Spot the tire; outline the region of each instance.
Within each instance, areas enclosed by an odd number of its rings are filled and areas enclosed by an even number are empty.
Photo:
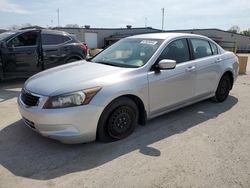
[[[226,75],[223,75],[218,85],[215,95],[212,99],[213,101],[218,102],[222,102],[226,100],[229,94],[230,90],[232,87],[232,85],[230,77],[228,74],[224,74]]]
[[[100,141],[105,142],[109,142],[119,140],[127,137],[131,134],[132,134],[136,126],[138,118],[138,110],[137,106],[131,99],[126,97],[122,97],[115,100],[110,104],[106,107],[101,116],[98,124],[97,133],[97,137]]]
[[[66,63],[71,63],[72,62],[79,61],[79,59],[75,58],[71,58],[67,60]]]

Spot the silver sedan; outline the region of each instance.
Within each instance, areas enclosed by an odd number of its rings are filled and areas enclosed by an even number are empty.
[[[176,109],[210,98],[218,102],[223,102],[228,96],[238,75],[238,59],[233,53],[224,51],[219,45],[207,37],[189,34],[169,33],[157,33],[129,37],[121,40],[100,53],[89,61],[80,61],[50,69],[35,75],[26,81],[18,100],[19,110],[26,125],[44,136],[58,140],[64,143],[80,143],[93,141],[97,138],[102,141],[112,141],[122,139],[130,135],[134,130],[137,124],[145,124],[147,120]]]

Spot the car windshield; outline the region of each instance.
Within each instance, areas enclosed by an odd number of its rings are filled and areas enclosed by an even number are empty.
[[[163,40],[157,39],[152,39],[132,38],[127,38],[119,41],[109,47],[103,51],[91,60],[92,62],[110,65],[112,66],[116,66],[130,68],[137,68],[142,66],[145,65],[159,47],[162,44]]]
[[[16,33],[13,32],[3,32],[5,33],[1,33],[0,36],[0,41],[11,36],[12,35]]]

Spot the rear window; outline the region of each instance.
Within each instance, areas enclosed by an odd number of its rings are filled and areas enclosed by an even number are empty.
[[[212,52],[208,41],[201,39],[191,39],[191,42],[193,47],[194,55],[196,59],[205,57],[213,55],[212,54]]]
[[[67,36],[62,35],[46,34],[42,34],[42,44],[45,45],[55,45],[64,43],[70,40],[71,39]]]

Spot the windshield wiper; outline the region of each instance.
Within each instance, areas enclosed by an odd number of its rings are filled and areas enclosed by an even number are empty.
[[[98,61],[94,63],[100,63],[101,64],[113,66],[120,67],[125,67],[127,66],[119,63],[110,62],[104,61]]]
[[[118,63],[112,62],[102,61],[98,61],[94,63],[100,63],[101,64],[113,66],[127,68],[138,68],[138,66],[131,65]]]

